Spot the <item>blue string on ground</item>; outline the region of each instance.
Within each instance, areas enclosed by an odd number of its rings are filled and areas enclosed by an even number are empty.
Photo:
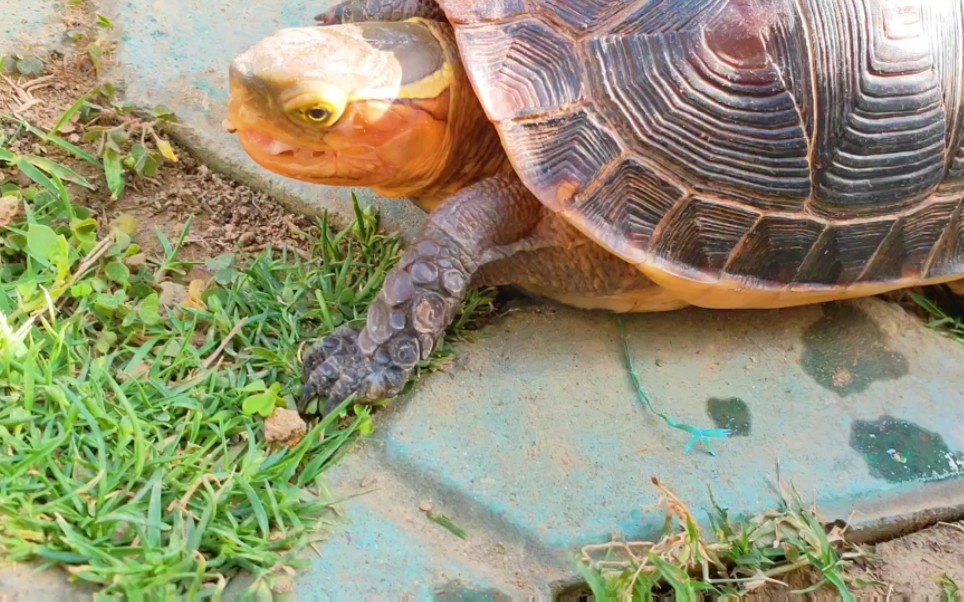
[[[626,359],[631,378],[640,399],[647,408],[671,427],[688,433],[692,435],[683,452],[689,454],[698,443],[702,443],[709,453],[713,456],[718,456],[712,444],[711,439],[727,439],[730,435],[730,429],[706,429],[679,422],[656,410],[650,398],[641,385],[640,379],[635,367],[624,325],[622,320],[617,318],[621,336],[623,341]]]

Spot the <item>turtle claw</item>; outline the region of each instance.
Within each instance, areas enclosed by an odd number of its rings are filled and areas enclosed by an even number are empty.
[[[393,363],[389,357],[377,351],[367,356],[359,346],[359,339],[364,336],[362,331],[349,327],[340,327],[310,350],[303,363],[303,380],[304,384],[299,402],[299,410],[304,414],[315,414],[328,415],[346,400],[353,397],[360,402],[372,402],[393,397],[399,393],[406,383],[411,372]],[[318,398],[326,398],[323,410],[319,412],[314,402]]]
[[[470,187],[451,198],[433,213],[420,238],[409,246],[395,267],[385,276],[382,287],[369,307],[364,328],[339,327],[303,356],[303,390],[298,405],[303,415],[329,413],[349,400],[370,404],[396,397],[409,382],[417,366],[431,357],[463,302],[479,260],[505,233],[522,235],[531,230],[542,217],[542,206],[518,180],[493,179]]]

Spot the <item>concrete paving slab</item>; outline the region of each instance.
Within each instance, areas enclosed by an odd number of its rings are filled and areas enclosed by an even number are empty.
[[[248,2],[233,0],[162,0],[151,2],[136,0],[99,0],[100,10],[114,22],[121,37],[114,76],[124,81],[128,99],[149,106],[165,105],[176,114],[181,125],[172,133],[213,167],[230,173],[243,182],[271,193],[281,202],[297,211],[313,214],[328,210],[336,217],[352,218],[351,193],[355,193],[363,205],[376,204],[380,207],[385,225],[408,237],[416,233],[424,215],[408,202],[383,200],[366,189],[343,189],[296,182],[266,173],[243,152],[235,137],[224,133],[221,123],[226,115],[228,92],[228,66],[233,58],[249,46],[283,27],[312,25],[314,16],[335,2],[331,0],[255,0]]]
[[[343,527],[324,547],[321,555],[308,571],[299,576],[295,593],[298,600],[360,600],[390,594],[396,597],[423,600],[439,595],[456,593],[494,596],[503,599],[518,599],[527,593],[496,577],[479,574],[486,570],[478,564],[470,566],[444,553],[444,549],[434,545],[439,534],[426,535],[425,525],[416,523],[428,519],[413,516],[411,521],[405,520],[395,521],[395,513],[386,515],[364,503],[350,505],[343,520]]]
[[[472,572],[454,582],[481,584],[470,589],[477,592],[497,592],[515,599],[547,598],[557,584],[571,582],[574,556],[567,550],[552,550],[515,529],[507,528],[484,505],[465,497],[466,492],[444,487],[436,474],[410,470],[386,460],[385,448],[391,445],[386,436],[380,436],[358,447],[327,474],[332,490],[347,501],[341,507],[350,525],[346,531],[352,539],[356,528],[366,532],[363,538],[374,539],[380,531],[403,530],[406,536],[399,553],[408,557],[413,549],[430,550],[430,555],[438,559],[427,564],[429,572],[447,565],[470,567]],[[317,562],[301,584],[330,579],[330,565]],[[337,538],[321,548],[323,557],[341,549],[343,542]],[[461,537],[433,520],[446,516],[461,532]],[[396,591],[389,582],[372,594],[383,595]],[[380,518],[364,523],[352,519],[353,511],[363,516]],[[398,407],[388,412],[387,421],[393,424],[399,411]]]
[[[464,365],[450,377],[428,380],[385,434],[385,458],[410,470],[435,475],[441,486],[456,489],[487,507],[509,525],[552,548],[567,548],[605,539],[614,528],[631,536],[651,537],[662,528],[662,517],[637,509],[655,500],[649,477],[658,476],[703,515],[709,508],[708,487],[722,504],[740,514],[761,511],[774,501],[771,489],[779,474],[823,502],[858,506],[862,498],[883,493],[896,496],[922,484],[960,476],[964,468],[964,348],[924,330],[915,320],[881,301],[759,313],[688,312],[626,318],[626,327],[644,385],[657,407],[678,420],[700,427],[735,426],[735,437],[715,445],[720,455],[682,451],[690,435],[669,428],[637,401],[629,380],[616,323],[611,316],[564,311],[515,317],[496,327],[489,341],[468,351]]]
[[[0,569],[0,602],[92,602],[97,589],[86,584],[71,582],[67,572],[62,570],[41,570],[37,565],[13,564],[1,564]]]
[[[3,2],[3,14],[0,23],[0,55],[15,51],[44,51],[59,45],[62,40],[65,29],[61,17],[64,5],[63,0],[30,0],[30,1]]]
[[[686,455],[687,434],[671,429],[639,404],[627,373],[618,325],[612,316],[565,310],[518,313],[489,328],[487,340],[467,347],[455,369],[422,381],[415,394],[381,416],[382,434],[362,452],[366,460],[336,469],[339,490],[358,492],[358,482],[375,475],[390,491],[363,503],[387,516],[410,511],[414,503],[396,492],[407,487],[425,499],[441,500],[448,516],[484,540],[498,539],[550,573],[515,575],[520,583],[542,592],[576,578],[574,554],[582,544],[606,542],[614,531],[631,538],[656,539],[663,528],[664,514],[650,507],[659,499],[650,477],[657,476],[704,518],[711,509],[710,493],[736,517],[768,510],[780,501],[775,488],[780,478],[819,503],[828,520],[853,518],[856,528],[872,529],[877,536],[964,511],[964,348],[929,331],[898,308],[875,299],[858,302],[769,312],[717,312],[694,310],[624,319],[639,375],[654,404],[677,420],[701,427],[727,426],[734,432],[730,439],[716,442],[717,458],[698,448]],[[504,572],[505,567],[481,553],[470,566]],[[341,579],[322,563],[312,572],[314,579]],[[439,542],[453,556],[466,553],[455,540]]]

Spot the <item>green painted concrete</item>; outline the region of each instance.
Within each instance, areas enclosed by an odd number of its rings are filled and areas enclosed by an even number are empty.
[[[774,491],[779,479],[820,504],[827,520],[855,518],[855,528],[892,534],[924,517],[952,516],[964,510],[964,349],[924,328],[917,319],[882,301],[867,300],[853,303],[764,312],[719,312],[694,310],[624,319],[640,380],[658,409],[681,421],[707,429],[735,420],[733,438],[715,442],[716,458],[698,448],[686,455],[687,434],[671,429],[640,404],[629,380],[617,323],[612,316],[561,309],[525,311],[508,316],[485,331],[485,340],[464,347],[455,368],[422,381],[415,393],[378,418],[381,434],[331,474],[336,488],[346,495],[365,494],[345,506],[392,517],[410,530],[414,542],[437,536],[436,527],[419,515],[418,499],[428,499],[476,538],[473,545],[450,536],[439,541],[447,558],[498,573],[504,557],[478,552],[494,547],[533,560],[518,579],[532,595],[548,595],[575,577],[574,555],[582,545],[606,541],[614,531],[631,538],[656,539],[663,526],[663,515],[652,507],[660,496],[649,480],[656,476],[679,495],[701,519],[711,510],[709,494],[736,516],[764,511],[781,501]],[[302,583],[345,578],[319,562]],[[351,527],[362,538],[379,523],[360,521]],[[329,549],[339,554],[344,544],[332,543]]]

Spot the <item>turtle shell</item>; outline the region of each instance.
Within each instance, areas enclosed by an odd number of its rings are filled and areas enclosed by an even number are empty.
[[[440,4],[454,27],[463,60],[477,93],[519,176],[540,200],[607,249],[639,267],[660,284],[720,307],[735,304],[719,291],[759,293],[757,305],[772,306],[867,294],[964,277],[964,42],[962,1],[956,0],[440,0]]]

